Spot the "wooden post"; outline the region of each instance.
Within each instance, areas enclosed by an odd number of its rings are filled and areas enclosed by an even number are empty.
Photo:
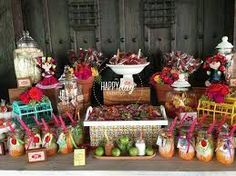
[[[21,0],[11,0],[12,13],[13,21],[14,31],[15,37],[15,41],[18,41],[22,35],[23,29],[24,27],[23,22],[23,18],[21,4]]]

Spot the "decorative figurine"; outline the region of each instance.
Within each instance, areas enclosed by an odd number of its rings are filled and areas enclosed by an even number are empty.
[[[38,67],[42,70],[42,76],[43,78],[36,86],[42,89],[48,89],[55,88],[57,87],[59,82],[58,81],[54,75],[55,75],[56,64],[54,59],[51,57],[39,57],[37,60]]]

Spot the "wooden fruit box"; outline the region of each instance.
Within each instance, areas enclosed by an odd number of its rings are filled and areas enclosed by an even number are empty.
[[[102,160],[148,160],[154,158],[156,155],[156,151],[153,155],[149,156],[120,156],[116,157],[110,156],[98,156],[94,155],[94,158]]]
[[[162,126],[166,126],[168,125],[168,121],[165,110],[164,106],[160,106],[160,108],[162,116],[161,120],[140,120],[134,121],[136,120],[130,121],[91,121],[87,118],[89,118],[89,113],[94,109],[90,106],[87,110],[85,120],[83,125],[89,127],[90,133],[90,145],[93,146],[97,146],[104,140],[105,136],[105,130],[107,134],[107,135],[112,138],[113,141],[117,140],[121,135],[127,135],[132,139],[136,139],[140,131],[142,131],[144,135],[146,142],[151,145],[155,145],[157,139],[158,133],[161,127]]]
[[[150,103],[150,88],[148,87],[135,87],[132,93],[130,95],[129,92],[126,92],[118,90],[104,90],[103,93],[104,101],[104,105],[109,105],[122,104],[139,103]]]

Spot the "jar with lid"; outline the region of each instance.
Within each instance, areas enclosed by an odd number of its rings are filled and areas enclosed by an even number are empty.
[[[57,145],[58,143],[59,148],[58,152],[62,154],[67,154],[73,152],[74,147],[73,144],[74,143],[73,138],[71,131],[71,129],[70,128],[64,129],[60,128],[58,133],[59,135],[57,141]]]
[[[191,135],[190,135],[186,129],[184,129],[180,131],[180,133],[177,146],[178,150],[178,153],[179,157],[185,160],[193,160],[193,159],[195,155],[195,138]]]
[[[55,133],[53,132],[44,130],[42,133],[42,147],[45,147],[46,149],[47,156],[52,156],[56,154],[58,150],[57,144],[56,141]]]
[[[73,68],[69,67],[70,66],[65,66],[64,68],[64,72],[60,79],[59,79],[61,87],[60,89],[59,98],[58,109],[60,114],[65,114],[63,113],[68,112],[73,115],[73,116],[79,112],[80,112],[83,107],[83,96],[81,88],[78,84],[77,78],[74,76],[73,72],[74,72]]]
[[[41,57],[43,56],[43,52],[39,49],[37,44],[31,36],[30,36],[28,31],[24,31],[23,33],[23,37],[17,42],[17,49],[14,50],[14,64],[16,77],[17,79],[22,78],[30,77],[32,82],[33,83],[37,83],[41,78],[41,74],[40,70],[37,66],[37,57]]]
[[[25,150],[33,149],[37,149],[41,147],[42,143],[40,132],[40,129],[38,128],[32,128],[32,129],[30,133],[31,134],[26,134],[25,137],[24,141],[25,143]]]
[[[232,51],[234,46],[229,42],[228,43],[228,38],[227,36],[223,36],[222,39],[222,41],[216,46],[217,52],[226,57],[226,60],[227,64],[226,64],[225,77],[227,82],[230,83],[231,76],[235,78],[236,74],[236,72],[234,68],[236,63],[235,63]]]
[[[216,154],[216,158],[219,162],[224,164],[227,165],[232,164],[234,161],[235,150],[234,147],[234,138],[231,136],[230,136],[228,132],[220,132],[217,139]]]
[[[206,162],[208,162],[212,160],[214,153],[214,143],[213,139],[212,134],[208,134],[206,130],[200,130],[198,133],[196,141],[196,155],[198,159],[198,160]]]
[[[23,131],[18,129],[15,129],[15,131],[9,133],[7,143],[9,155],[13,157],[18,157],[24,155],[24,140],[23,142],[24,135]]]
[[[157,145],[159,146],[158,149],[161,156],[168,159],[173,157],[173,156],[175,152],[175,142],[174,133],[169,132],[167,129],[162,129],[159,133],[157,141]]]
[[[192,85],[190,85],[187,80],[188,78],[188,74],[182,73],[179,74],[179,79],[172,84],[173,90],[167,93],[166,98],[166,102],[165,104],[166,110],[169,116],[173,118],[180,115],[180,113],[185,112],[191,112],[196,111],[197,106],[198,102],[196,93],[188,88]]]

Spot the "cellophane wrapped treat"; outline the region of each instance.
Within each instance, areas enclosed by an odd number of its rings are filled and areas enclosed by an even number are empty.
[[[9,133],[8,138],[7,145],[8,143],[8,151],[10,156],[14,157],[18,157],[24,155],[25,150],[24,147],[24,142],[23,140],[24,134],[22,130],[16,129],[18,130],[15,130]]]

